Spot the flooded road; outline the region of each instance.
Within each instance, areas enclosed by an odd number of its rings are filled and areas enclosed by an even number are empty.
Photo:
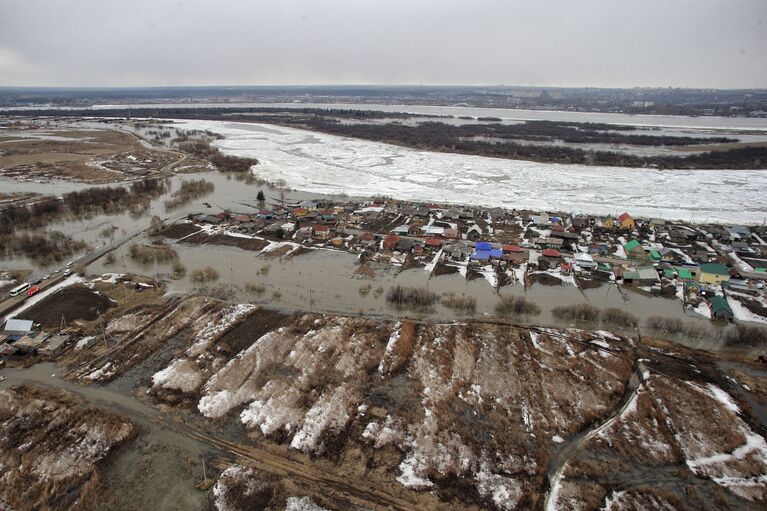
[[[117,500],[109,502],[109,508],[115,510],[155,509],[204,511],[211,508],[208,493],[197,490],[194,485],[203,479],[202,458],[212,458],[219,450],[192,438],[175,427],[165,414],[129,395],[114,389],[110,386],[81,385],[59,376],[60,368],[53,363],[40,363],[28,368],[7,368],[0,370],[0,374],[6,378],[0,385],[2,389],[17,385],[30,383],[66,389],[77,394],[93,405],[115,412],[128,418],[138,426],[140,431],[137,438],[113,453],[105,466],[105,484],[110,490],[110,495],[118,496]]]

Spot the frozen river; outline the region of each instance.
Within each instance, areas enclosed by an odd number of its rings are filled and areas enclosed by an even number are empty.
[[[619,214],[626,210],[636,216],[728,223],[761,223],[767,215],[767,170],[661,170],[552,164],[415,150],[392,145],[270,125],[216,121],[177,121],[179,125],[194,129],[208,129],[226,136],[216,144],[227,154],[258,158],[262,164],[253,169],[258,175],[272,181],[283,179],[290,187],[310,192],[359,196],[384,195],[402,199],[598,214]]]

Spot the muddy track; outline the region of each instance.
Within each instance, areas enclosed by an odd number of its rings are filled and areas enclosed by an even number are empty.
[[[563,476],[564,470],[568,462],[578,450],[597,434],[611,426],[624,412],[637,394],[643,380],[642,373],[645,369],[641,361],[634,364],[634,370],[628,382],[625,392],[617,406],[608,413],[593,423],[586,429],[563,444],[559,450],[553,454],[547,470],[549,488],[542,508],[547,511],[555,509],[556,503],[555,499],[559,484]]]
[[[285,476],[312,484],[331,489],[338,493],[355,504],[374,510],[387,510],[420,511],[423,507],[416,502],[403,499],[391,494],[376,486],[366,479],[352,478],[347,475],[342,476],[334,474],[325,467],[314,468],[303,463],[253,446],[248,446],[227,441],[207,435],[185,424],[184,432],[192,438],[229,452],[256,464],[257,469],[280,476]]]

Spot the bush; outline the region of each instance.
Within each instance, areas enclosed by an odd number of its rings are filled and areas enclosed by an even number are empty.
[[[684,330],[684,323],[682,320],[675,318],[670,318],[654,316],[646,319],[646,326],[649,328],[671,334],[678,334]]]
[[[632,314],[617,308],[606,308],[602,313],[602,320],[606,323],[621,327],[634,327],[638,326],[638,318]]]
[[[600,316],[600,310],[592,305],[584,303],[556,307],[552,309],[552,315],[557,318],[564,320],[575,321],[589,321],[591,322],[598,321]]]
[[[645,323],[648,328],[671,335],[676,335],[680,334],[690,338],[701,338],[711,334],[709,329],[703,325],[683,322],[681,319],[654,316],[648,318]]]
[[[140,245],[135,243],[130,246],[129,252],[131,258],[141,263],[162,262],[178,259],[178,255],[174,249],[169,246],[162,243],[151,245]]]
[[[740,324],[736,324],[733,328],[728,329],[725,338],[728,344],[762,345],[767,344],[767,329],[759,327],[749,326]]]
[[[251,283],[247,283],[245,287],[248,292],[255,294],[259,294],[259,295],[264,293],[266,289],[264,284],[255,282]]]
[[[399,309],[408,308],[419,310],[425,310],[432,306],[438,299],[438,295],[425,288],[416,288],[397,285],[389,289],[386,297],[387,301]]]
[[[173,263],[172,267],[172,271],[174,278],[180,278],[184,276],[185,276],[187,271],[185,266],[179,261],[178,260]]]
[[[443,306],[465,313],[473,313],[476,309],[476,298],[468,296],[457,296],[452,294],[448,294],[442,298],[441,302]]]
[[[497,314],[502,316],[525,315],[536,315],[540,314],[540,308],[533,302],[528,300],[524,297],[519,297],[512,295],[503,295],[499,303],[496,305],[495,310]]]
[[[209,266],[194,270],[191,274],[191,280],[194,282],[209,282],[217,280],[219,277],[219,273],[213,268]]]

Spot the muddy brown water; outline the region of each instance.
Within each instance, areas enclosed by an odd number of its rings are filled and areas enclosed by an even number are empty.
[[[0,373],[6,380],[0,383],[0,388],[29,383],[64,388],[81,396],[89,403],[109,410],[127,417],[140,427],[140,433],[135,440],[111,454],[105,466],[104,482],[110,496],[109,509],[118,510],[152,509],[175,510],[211,510],[208,493],[197,490],[194,485],[203,478],[201,459],[211,457],[216,453],[209,445],[199,442],[176,430],[163,417],[163,413],[143,403],[130,395],[111,388],[111,386],[82,385],[58,376],[61,369],[53,363],[40,363],[28,368],[4,368]]]

